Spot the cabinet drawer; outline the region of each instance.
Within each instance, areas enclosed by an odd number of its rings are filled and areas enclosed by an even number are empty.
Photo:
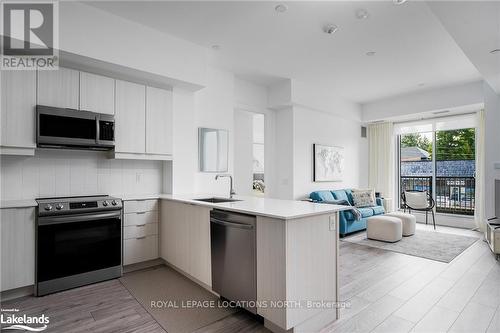
[[[152,200],[136,200],[124,201],[124,213],[143,212],[152,211],[156,211],[157,209],[157,204],[158,200],[154,199]]]
[[[124,227],[123,239],[130,239],[147,236],[157,235],[158,233],[158,223],[146,223],[148,224],[138,225],[128,226]]]
[[[124,214],[124,226],[129,226],[142,225],[150,223],[157,223],[158,221],[158,212],[156,211],[152,211],[148,212],[130,213]]]
[[[137,238],[129,239],[124,240],[124,255],[123,264],[128,265],[144,261],[151,260],[158,258],[158,239],[157,235],[152,235],[141,238]]]

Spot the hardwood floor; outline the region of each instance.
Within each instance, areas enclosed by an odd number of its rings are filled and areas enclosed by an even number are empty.
[[[481,239],[448,264],[345,242],[340,243],[340,298],[349,306],[341,310],[341,319],[324,329],[323,333],[330,332],[500,332],[500,263],[496,261],[485,243]],[[2,308],[18,308],[27,314],[45,314],[52,318],[48,332],[165,332],[141,304],[137,302],[118,279],[38,298],[26,297],[2,303]],[[263,325],[245,312],[239,312],[198,329],[194,332],[226,333],[233,332],[268,332]],[[438,231],[471,235],[472,231],[442,227],[438,227]],[[431,230],[427,226],[418,224],[417,229]]]
[[[44,314],[49,317],[48,329],[44,332],[139,332],[143,333],[160,332],[165,332],[147,311],[136,301],[118,279],[108,281],[62,292],[38,298],[30,296],[8,301],[2,303],[2,309],[10,309],[15,308],[19,309],[21,314],[32,315],[39,315]]]
[[[485,242],[479,240],[460,255],[448,264],[391,252],[387,252],[342,241],[340,251],[341,255],[340,290],[341,298],[350,304],[349,308],[341,310],[341,319],[324,329],[323,332],[463,332],[498,332],[500,328],[500,263],[495,260]],[[468,235],[480,235],[472,231],[442,227],[438,227],[438,231]],[[417,230],[431,230],[429,226],[417,224]]]

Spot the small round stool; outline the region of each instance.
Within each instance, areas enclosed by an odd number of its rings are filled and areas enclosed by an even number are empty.
[[[397,217],[393,217],[385,215],[381,215],[377,216],[372,216],[367,219],[367,238],[377,240],[388,242],[394,242],[398,241],[402,239],[402,223],[401,219]]]
[[[416,222],[416,217],[413,215],[407,213],[399,212],[392,212],[384,215],[398,218],[401,220],[402,224],[402,235],[405,236],[410,236],[415,234]]]

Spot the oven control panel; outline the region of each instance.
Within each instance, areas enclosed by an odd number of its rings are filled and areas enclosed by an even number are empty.
[[[107,196],[102,196],[100,197],[82,197],[60,198],[37,199],[38,204],[38,216],[56,215],[82,213],[95,211],[116,210],[123,208],[121,199]]]

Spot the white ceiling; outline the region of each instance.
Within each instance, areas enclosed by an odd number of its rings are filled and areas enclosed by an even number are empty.
[[[474,64],[485,79],[497,93],[500,93],[500,53],[491,54],[490,51],[496,49],[500,49],[500,1],[477,1],[449,2],[439,1],[429,3],[430,7],[465,53]]]
[[[250,79],[267,83],[279,78],[291,78],[323,85],[339,95],[361,103],[421,89],[450,85],[480,79],[479,73],[438,20],[426,3],[411,1],[399,6],[393,5],[391,0],[360,2],[288,2],[288,11],[280,14],[273,9],[278,2],[213,2],[209,1],[195,2],[188,1],[168,2],[107,1],[90,3],[94,6],[125,18],[206,47],[216,44],[221,46],[220,50],[211,52],[210,62],[216,66],[225,68]],[[322,33],[322,27],[328,23],[334,23],[341,28],[333,35]],[[355,13],[360,7],[369,11],[369,19],[357,20]],[[376,55],[370,58],[364,54],[369,51],[375,51]]]

